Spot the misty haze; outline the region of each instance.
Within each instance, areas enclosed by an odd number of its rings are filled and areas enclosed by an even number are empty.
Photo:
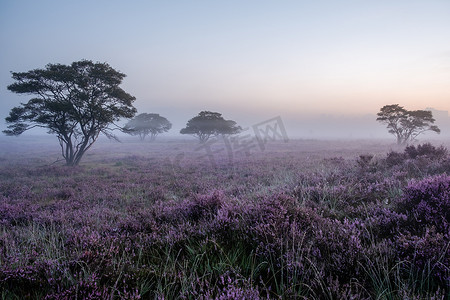
[[[311,1],[142,2],[86,1],[66,2],[5,0],[0,3],[0,37],[3,46],[0,58],[0,236],[0,296],[5,299],[450,299],[450,32],[450,3],[440,0],[399,2]]]

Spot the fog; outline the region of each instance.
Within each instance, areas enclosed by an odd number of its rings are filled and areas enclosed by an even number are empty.
[[[376,121],[376,110],[371,114],[362,114],[344,115],[336,113],[324,114],[286,113],[285,109],[274,110],[270,113],[259,109],[255,107],[254,111],[248,110],[241,110],[234,108],[227,108],[217,109],[207,106],[203,107],[199,106],[197,107],[183,110],[182,108],[166,109],[162,108],[156,109],[147,109],[137,112],[157,113],[167,118],[173,125],[170,131],[161,135],[169,137],[180,137],[179,131],[186,126],[187,121],[198,114],[201,110],[207,110],[221,113],[224,119],[237,121],[235,122],[244,129],[250,129],[254,125],[276,117],[280,117],[286,129],[287,135],[293,139],[384,139],[395,138],[387,131],[386,126]],[[418,138],[445,139],[450,138],[450,118],[448,112],[427,107],[424,105],[421,109],[431,110],[435,119],[435,124],[441,129],[441,133],[437,134],[433,132],[425,133]]]
[[[223,110],[225,111],[219,111],[225,119],[236,121],[238,125],[244,128],[242,134],[247,134],[252,132],[252,126],[274,118],[279,117],[285,128],[287,136],[291,139],[348,139],[390,139],[395,140],[394,136],[389,134],[385,126],[376,121],[376,114],[354,115],[350,116],[329,114],[307,115],[298,115],[278,114],[275,110],[272,115],[267,113],[253,114],[247,114],[244,112]],[[160,109],[152,111],[144,111],[150,113],[157,113],[166,118],[173,124],[172,129],[165,133],[158,135],[157,139],[162,137],[174,139],[195,139],[192,137],[180,134],[180,130],[185,127],[188,120],[197,115],[199,111],[190,110],[190,111]],[[437,140],[450,138],[450,118],[447,111],[442,111],[431,108],[423,108],[432,111],[435,119],[435,124],[441,129],[441,133],[437,134],[433,132],[426,132],[418,137],[418,140],[425,139],[433,139]],[[24,137],[42,136],[47,135],[45,129],[34,128],[17,137],[7,137],[2,133],[0,141],[8,143]],[[118,137],[123,138],[127,136],[119,131],[115,131]],[[6,124],[4,120],[0,130],[6,129]],[[122,126],[128,121],[123,120],[118,124]]]
[[[59,3],[27,1],[2,1],[0,5],[0,39],[4,45],[0,59],[0,130],[6,130],[5,118],[10,110],[33,97],[11,93],[6,87],[13,83],[10,72],[24,72],[53,63],[67,64],[82,59],[104,62],[127,75],[120,87],[137,98],[134,104],[139,113],[156,113],[168,119],[174,126],[163,137],[184,138],[179,133],[188,120],[203,110],[221,113],[225,119],[232,120],[245,129],[279,116],[290,138],[307,139],[393,139],[384,126],[376,121],[376,114],[383,105],[398,103],[409,110],[435,108],[436,125],[440,127],[442,134],[428,133],[423,138],[449,138],[450,124],[448,113],[450,56],[448,2],[434,1],[408,3],[383,1],[367,4],[353,1],[335,2],[289,1],[283,4],[272,2],[244,3],[240,1],[206,3],[201,1],[186,3],[138,2],[134,4],[78,1],[73,3]],[[34,129],[23,136],[46,134],[44,129]]]

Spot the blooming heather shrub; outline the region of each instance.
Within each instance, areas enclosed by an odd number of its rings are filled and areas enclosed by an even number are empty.
[[[50,260],[42,261],[35,261],[33,257],[30,256],[30,264],[26,266],[12,267],[12,264],[8,265],[4,265],[0,267],[0,291],[5,291],[17,295],[20,299],[35,298],[40,298],[43,296],[43,292],[60,288],[66,284],[62,281],[65,270],[64,263]],[[56,298],[60,300],[65,298]]]
[[[232,247],[238,244],[243,244],[251,247],[253,246],[252,242],[247,233],[247,223],[246,216],[248,208],[231,198],[229,201],[223,203],[217,213],[217,216],[208,225],[214,237],[225,247]]]
[[[209,161],[190,160],[187,152],[181,164],[167,166],[161,157],[128,156],[119,160],[104,158],[99,163],[75,168],[57,167],[0,166],[0,292],[3,298],[92,299],[138,299],[234,299],[375,299],[384,297],[418,299],[448,294],[448,205],[448,176],[443,175],[420,179],[424,176],[445,170],[445,159],[431,160],[432,156],[401,153],[398,165],[388,167],[386,161],[362,157],[358,167],[358,154],[352,159],[324,159],[317,153],[317,159],[310,162],[296,152],[273,152],[237,158],[232,166],[227,159],[216,161],[216,168],[212,168]],[[433,149],[414,147],[418,153],[433,153]]]
[[[0,186],[0,190],[1,194],[5,197],[8,197],[14,199],[19,199],[28,200],[32,199],[35,195],[32,190],[32,182],[28,180],[26,180],[15,182],[8,182],[5,180]]]
[[[373,204],[368,207],[364,208],[364,212],[361,212],[362,215],[366,214],[364,221],[365,227],[368,232],[369,236],[365,237],[370,241],[374,239],[378,240],[383,239],[390,239],[395,238],[397,233],[405,226],[407,218],[408,217],[404,214],[396,212],[386,207],[382,207],[381,204]]]
[[[240,211],[243,233],[250,244],[254,246],[257,256],[263,260],[270,261],[279,268],[286,268],[285,274],[294,273],[290,268],[297,268],[296,273],[300,272],[306,279],[311,280],[314,275],[312,268],[305,265],[313,263],[315,267],[337,276],[344,282],[350,280],[355,274],[355,269],[361,250],[360,234],[361,233],[359,221],[351,222],[347,219],[342,222],[322,217],[313,209],[298,205],[295,198],[282,194],[262,199],[258,202],[248,204]],[[303,253],[308,253],[309,261],[303,260]],[[303,244],[300,249],[297,244],[300,240]],[[275,276],[282,276],[281,272]]]
[[[411,145],[406,147],[403,153],[392,151],[388,153],[384,161],[389,168],[396,166],[405,165],[406,163],[410,165],[412,171],[415,169],[426,170],[431,168],[429,167],[434,167],[431,169],[439,169],[435,167],[429,165],[437,162],[441,163],[446,161],[448,157],[448,152],[446,148],[442,146],[436,147],[429,143],[424,144],[415,146]],[[407,166],[403,166],[404,170]]]
[[[344,177],[339,181],[334,184],[324,181],[314,185],[310,185],[296,186],[293,190],[293,194],[303,205],[321,210],[325,216],[342,220],[347,216],[359,217],[360,212],[357,207],[365,206],[373,203],[378,203],[383,200],[390,198],[392,193],[401,189],[403,180],[395,178],[385,178],[378,173],[363,173],[351,178]]]
[[[327,204],[330,206],[335,206],[341,199],[346,198],[346,192],[348,192],[348,186],[340,184],[338,185],[334,185],[328,186],[326,182],[319,185],[305,187],[303,192],[308,195],[307,199],[313,202],[323,204]]]
[[[221,191],[213,191],[206,195],[195,195],[194,199],[184,204],[185,213],[185,217],[189,220],[196,222],[202,219],[208,219],[214,217],[221,205],[225,200],[225,194]]]
[[[111,229],[111,234],[121,234],[131,236],[133,236],[141,233],[150,234],[156,231],[160,227],[159,223],[155,220],[153,212],[149,210],[141,209],[136,211],[136,214],[129,214],[119,219],[116,226]]]
[[[429,143],[425,143],[420,145],[417,145],[417,147],[413,146],[415,145],[407,146],[404,151],[404,152],[409,158],[414,159],[420,156],[424,156],[432,160],[438,160],[442,159],[446,157],[448,153],[446,148],[442,146],[436,148],[436,147]]]
[[[190,198],[182,201],[173,201],[168,203],[160,202],[158,205],[158,210],[155,215],[156,220],[163,222],[168,222],[174,224],[184,222],[197,222],[214,217],[217,213],[221,205],[225,199],[224,193],[216,190],[204,195],[197,194]]]
[[[363,154],[362,156],[361,154],[357,160],[357,164],[362,168],[367,168],[371,162],[374,156],[371,154]]]
[[[99,285],[99,278],[97,274],[93,274],[86,278],[82,278],[76,285],[72,286],[65,290],[57,293],[49,294],[43,299],[48,300],[71,299],[78,299],[101,300],[108,300],[113,298],[110,292],[107,287]]]
[[[429,177],[421,180],[414,180],[405,188],[403,196],[396,204],[398,212],[402,213],[408,216],[408,229],[412,232],[423,232],[426,227],[435,226],[437,232],[447,234],[450,229],[450,175],[443,174]]]
[[[388,167],[391,167],[402,164],[407,157],[404,153],[394,152],[396,151],[390,151],[389,153],[388,151],[385,161]]]
[[[10,201],[8,198],[0,196],[0,225],[11,226],[23,226],[29,224],[33,218],[33,214],[36,210],[37,206],[33,204],[26,200],[20,201]]]
[[[360,155],[356,162],[358,169],[358,173],[363,174],[369,172],[376,172],[378,169],[378,161],[374,159],[374,155],[370,154],[362,154],[364,155]]]
[[[335,220],[324,219],[322,223],[314,224],[313,240],[314,246],[317,250],[311,254],[317,259],[317,264],[324,264],[324,268],[328,274],[337,278],[342,282],[349,282],[355,275],[358,276],[360,272],[357,262],[361,257],[363,251],[361,241],[361,225],[357,219],[355,222],[346,220],[342,222]]]
[[[380,202],[389,203],[401,193],[401,190],[404,185],[405,179],[397,177],[395,174],[391,177],[385,178],[381,178],[377,181],[372,183],[368,183],[360,185],[361,195],[367,201],[362,201],[358,204],[363,205],[371,203],[379,204]]]
[[[257,246],[256,252],[265,256],[277,253],[282,249],[283,242],[286,237],[286,233],[290,230],[291,224],[296,214],[295,199],[286,195],[283,194],[279,195],[275,195],[263,198],[256,202],[246,204],[241,213],[245,228],[245,233],[254,241]]]
[[[13,268],[6,266],[2,266],[0,270],[0,286],[2,290],[9,291],[12,293],[16,293],[22,297],[31,297],[33,290],[39,289],[45,282],[45,279],[38,275],[40,272],[38,271],[36,266],[29,266],[23,267]]]
[[[44,177],[42,178],[49,177],[67,177],[74,176],[78,174],[82,171],[82,168],[78,166],[71,169],[72,168],[66,168],[65,166],[49,165],[47,166],[43,166],[35,168],[30,168],[26,169],[26,171],[27,175],[35,177]]]
[[[357,282],[344,283],[344,284],[340,283],[338,279],[333,279],[330,275],[322,284],[324,288],[329,299],[352,300],[367,300],[372,299],[368,293],[368,292],[363,289],[359,288],[359,283]]]
[[[221,300],[246,299],[253,300],[262,299],[258,290],[254,288],[248,283],[244,281],[236,279],[228,276],[224,279],[223,275],[220,279],[220,285],[224,286],[219,290],[218,294],[214,299]]]
[[[433,227],[431,230],[427,230],[423,236],[416,236],[409,234],[402,235],[398,238],[396,248],[398,254],[399,260],[407,262],[410,264],[410,270],[408,272],[412,271],[417,273],[417,277],[421,279],[422,281],[430,276],[434,279],[433,286],[437,286],[437,283],[445,287],[450,288],[450,234],[448,233],[444,234],[435,232]]]
[[[449,298],[448,292],[447,294],[446,291],[439,288],[437,290],[430,292],[425,292],[424,294],[420,294],[418,295],[413,291],[405,289],[400,290],[399,293],[399,299],[417,300],[421,300],[425,299],[430,300],[445,300]]]
[[[166,191],[163,187],[159,186],[156,186],[146,190],[146,196],[145,198],[149,201],[155,203],[155,202],[165,200],[165,197]]]

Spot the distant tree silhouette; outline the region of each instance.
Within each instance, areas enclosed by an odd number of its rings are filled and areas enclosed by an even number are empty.
[[[156,136],[161,133],[169,131],[172,127],[172,125],[166,118],[159,115],[160,114],[146,113],[141,113],[128,122],[124,127],[124,131],[132,135],[138,135],[143,141],[147,135],[150,135],[150,139],[151,141],[155,140]]]
[[[86,60],[81,60],[70,65],[54,64],[49,64],[43,69],[37,69],[26,72],[17,73],[13,72],[12,77],[17,81],[7,87],[14,93],[37,95],[26,103],[12,109],[5,121],[10,124],[4,134],[17,136],[30,129],[36,127],[47,128],[49,134],[56,134],[60,144],[63,156],[67,165],[77,165],[86,151],[91,147],[101,132],[110,138],[116,138],[112,133],[112,129],[121,129],[114,123],[121,118],[132,118],[137,111],[132,104],[135,98],[124,91],[119,86],[126,75],[115,70],[105,63],[96,63]]]
[[[243,129],[239,126],[237,126],[236,122],[231,120],[225,120],[220,113],[207,111],[202,111],[196,116],[188,121],[185,128],[181,129],[180,134],[189,134],[194,136],[198,138],[201,143],[206,142],[211,136],[224,135],[230,135],[238,133]]]
[[[386,105],[381,108],[379,113],[377,113],[378,118],[376,120],[387,125],[389,132],[390,133],[396,136],[398,144],[405,144],[409,141],[413,141],[416,137],[426,131],[433,131],[440,134],[440,130],[436,125],[432,125],[435,121],[431,111],[421,110],[409,111],[405,109],[397,104],[392,105]]]

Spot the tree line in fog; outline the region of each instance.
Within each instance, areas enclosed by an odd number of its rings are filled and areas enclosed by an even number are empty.
[[[155,113],[141,113],[137,115],[137,111],[133,104],[136,98],[119,87],[126,75],[113,69],[109,64],[82,60],[69,65],[57,64],[47,64],[44,69],[36,69],[25,72],[12,72],[12,78],[16,81],[8,86],[8,90],[20,94],[26,94],[34,96],[28,102],[12,108],[6,120],[9,129],[3,131],[6,135],[17,136],[30,129],[37,127],[48,129],[48,133],[56,135],[60,143],[62,155],[68,165],[73,166],[78,164],[85,153],[94,143],[101,133],[110,138],[116,138],[113,132],[115,130],[138,136],[143,140],[148,136],[153,141],[157,135],[169,131],[172,127],[171,121]],[[402,145],[415,140],[417,136],[427,131],[440,133],[440,129],[434,124],[435,120],[431,111],[425,110],[410,111],[397,104],[382,106],[376,120],[386,125],[388,132],[395,136],[398,144]],[[219,112],[202,111],[188,121],[185,128],[181,129],[180,133],[194,136],[202,143],[215,136],[237,134],[243,130],[234,120],[226,120]],[[131,119],[123,128],[117,124],[122,118]]]

